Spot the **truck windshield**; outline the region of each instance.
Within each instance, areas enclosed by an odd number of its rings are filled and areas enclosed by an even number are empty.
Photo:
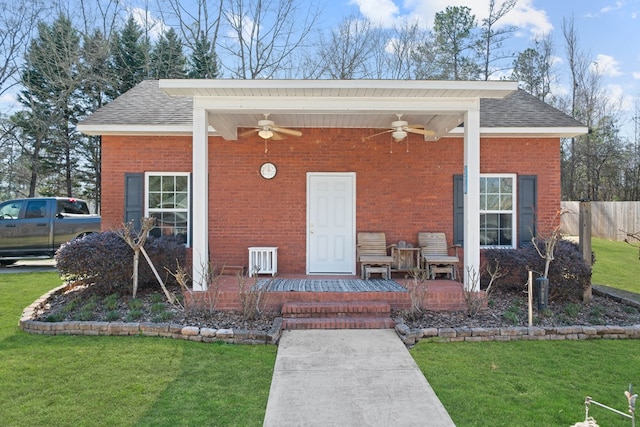
[[[58,206],[57,213],[80,214],[89,214],[89,210],[87,204],[83,201],[78,200],[74,199],[70,199],[66,200],[58,200]]]

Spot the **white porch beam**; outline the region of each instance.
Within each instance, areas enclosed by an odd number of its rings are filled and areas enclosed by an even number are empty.
[[[480,129],[479,100],[477,100],[476,108],[467,110],[464,119],[464,203],[464,285],[466,290],[473,291],[479,291],[480,285],[479,281],[480,269],[480,240],[479,236],[480,220],[479,214],[480,210]],[[477,281],[473,282],[474,275]]]
[[[207,110],[194,103],[193,116],[192,161],[192,216],[193,220],[192,229],[192,274],[194,291],[203,291],[207,289],[207,275],[209,260],[208,209],[209,202],[208,179],[208,115]]]
[[[351,98],[339,97],[292,97],[274,96],[267,97],[261,96],[241,96],[233,97],[219,96],[217,97],[197,97],[199,104],[211,113],[258,114],[270,113],[293,114],[320,114],[333,113],[348,114],[375,113],[380,114],[387,112],[391,114],[427,111],[431,114],[451,114],[451,112],[462,112],[474,108],[478,98],[409,98],[387,97],[355,97]]]

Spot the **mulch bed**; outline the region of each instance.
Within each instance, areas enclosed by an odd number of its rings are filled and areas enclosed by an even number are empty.
[[[57,294],[50,299],[47,307],[38,314],[38,321],[70,321],[74,320],[97,321],[121,321],[167,323],[216,329],[244,329],[268,332],[279,313],[263,313],[249,317],[239,312],[195,310],[185,310],[167,303],[162,293],[157,287],[140,289],[137,296],[137,307],[135,313],[131,308],[132,295],[118,295],[117,306],[112,302],[110,307],[107,302],[108,296],[97,292],[93,286],[77,286],[66,292]],[[404,312],[396,311],[391,315],[397,320],[401,320],[410,328],[457,327],[502,327],[527,326],[528,320],[527,297],[525,293],[509,292],[496,290],[490,295],[488,307],[472,317],[467,311],[445,312],[424,311],[420,312]],[[550,301],[548,309],[540,314],[534,307],[534,325],[542,327],[580,325],[629,325],[640,324],[640,311],[634,307],[605,296],[595,295],[591,304],[559,302]],[[170,291],[180,295],[180,289],[174,288]]]

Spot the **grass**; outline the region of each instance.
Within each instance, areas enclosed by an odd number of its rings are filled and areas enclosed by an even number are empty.
[[[458,426],[512,426],[567,425],[584,420],[584,400],[586,396],[626,413],[627,402],[623,392],[633,383],[640,390],[640,340],[599,340],[595,341],[531,341],[435,344],[423,341],[412,350],[412,355]],[[640,293],[640,262],[637,249],[625,243],[594,238],[591,249],[596,253],[592,282],[633,292]],[[589,412],[602,426],[629,426],[630,420],[592,405]],[[597,306],[592,319],[597,323]]]
[[[597,284],[610,286],[632,292],[640,293],[640,282],[637,277],[640,277],[640,266],[639,249],[624,242],[607,240],[598,238],[592,238],[592,251],[595,253],[596,261],[593,266],[592,283]]]
[[[130,426],[262,426],[276,352],[276,346],[250,346],[211,344],[147,337],[99,337],[31,335],[20,331],[17,324],[22,310],[39,296],[61,283],[55,273],[35,273],[31,274],[4,274],[0,276],[0,392],[0,426],[84,426],[107,425]]]
[[[584,397],[590,396],[597,401],[626,413],[627,401],[624,394],[631,382],[637,391],[640,384],[640,340],[600,340],[595,341],[528,341],[436,344],[422,341],[410,351],[457,426],[552,426],[571,425],[585,418]],[[602,426],[630,426],[630,420],[591,404],[590,413]]]
[[[22,310],[40,295],[60,283],[55,273],[3,274],[0,279],[0,425],[21,426],[82,426],[105,425],[132,426],[249,426],[262,424],[276,352],[275,346],[245,346],[215,345],[146,337],[83,337],[30,335],[18,330],[17,321]],[[411,350],[412,355],[458,426],[514,426],[569,425],[584,419],[584,400],[586,396],[624,412],[627,404],[623,393],[630,383],[640,387],[640,340],[532,341],[434,344],[424,340]],[[640,265],[635,249],[623,243],[594,239],[593,246],[597,259],[594,269],[594,282],[638,292]],[[629,420],[593,405],[589,410],[601,426],[629,426]]]

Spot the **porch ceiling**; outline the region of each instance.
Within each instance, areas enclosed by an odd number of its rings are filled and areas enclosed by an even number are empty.
[[[476,108],[480,98],[503,98],[517,90],[517,82],[497,82],[354,80],[345,81],[327,80],[160,80],[160,88],[171,96],[188,96],[194,98],[194,106],[207,109],[210,125],[226,140],[236,140],[239,129],[255,127],[266,115],[280,127],[299,129],[310,128],[354,128],[389,129],[392,121],[398,120],[398,114],[411,125],[422,125],[426,129],[434,132],[434,136],[424,139],[438,139],[462,123],[465,111]]]

